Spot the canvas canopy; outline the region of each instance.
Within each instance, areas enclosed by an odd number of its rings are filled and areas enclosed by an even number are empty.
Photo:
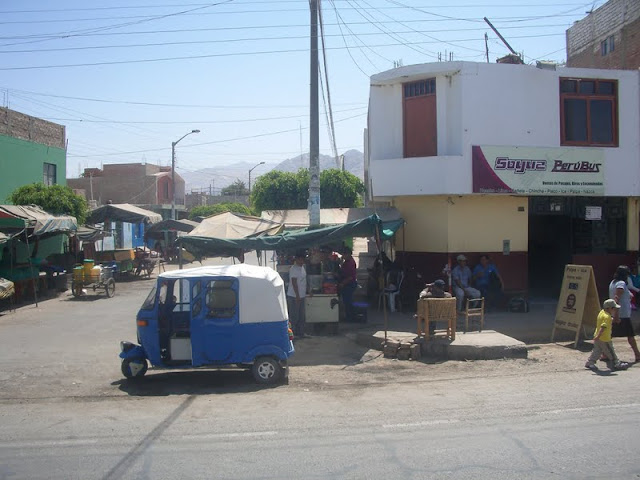
[[[381,207],[373,208],[369,207],[349,208],[345,207],[343,208],[324,208],[320,209],[320,224],[328,226],[331,225],[339,225],[363,219],[376,213],[384,223],[402,219],[400,212],[394,207]],[[286,229],[306,228],[310,226],[309,215],[308,209],[290,209],[288,210],[266,210],[262,212],[261,218],[272,221],[285,224]]]
[[[200,224],[190,232],[187,236],[202,237],[227,240],[266,235],[273,235],[278,233],[283,229],[283,224],[262,219],[258,217],[244,215],[231,212],[225,212],[204,219]]]
[[[165,232],[171,231],[182,232],[186,233],[190,232],[200,224],[194,221],[183,219],[185,220],[175,220],[169,219],[154,224],[145,231],[145,239],[162,240],[164,237]]]
[[[102,239],[109,234],[101,229],[91,226],[85,225],[79,227],[76,233],[79,240],[85,242],[94,242]]]
[[[69,232],[77,230],[77,222],[75,217],[66,215],[53,215],[47,212],[35,205],[0,205],[0,230],[7,232],[23,229],[33,230],[32,234],[39,236],[51,233]]]
[[[135,224],[138,223],[153,224],[162,221],[162,216],[152,211],[143,209],[130,204],[108,204],[97,208],[90,212],[87,219],[87,223],[95,224],[107,221],[118,221]]]
[[[9,237],[5,234],[1,232],[0,233],[0,245],[7,242],[8,241],[10,237]]]
[[[404,223],[402,219],[389,222],[384,222],[375,214],[368,217],[341,225],[316,228],[310,227],[306,229],[287,232],[275,235],[233,239],[227,238],[204,237],[195,235],[196,230],[178,240],[179,244],[194,254],[203,256],[232,255],[239,251],[261,250],[294,250],[316,246],[333,244],[342,242],[345,238],[379,236],[381,240],[386,240],[392,237],[395,233]]]

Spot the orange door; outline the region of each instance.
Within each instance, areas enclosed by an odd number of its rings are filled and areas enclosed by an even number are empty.
[[[417,97],[405,98],[404,103],[404,157],[424,157],[437,155],[437,134],[436,111],[436,95],[426,95]]]

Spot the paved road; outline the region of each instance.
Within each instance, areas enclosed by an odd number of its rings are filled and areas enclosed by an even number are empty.
[[[0,473],[0,479],[137,479],[182,478],[222,479],[339,478],[454,478],[459,479],[640,478],[639,442],[640,402],[637,397],[640,368],[614,374],[595,375],[581,368],[585,353],[541,348],[530,360],[428,364],[377,359],[365,364],[356,360],[363,352],[343,339],[314,339],[298,344],[299,365],[292,368],[290,385],[259,389],[247,373],[234,371],[151,372],[140,384],[122,380],[117,356],[119,339],[135,339],[134,315],[150,287],[151,280],[119,284],[116,298],[78,301],[65,296],[0,317]],[[306,355],[317,346],[338,345],[334,360]]]

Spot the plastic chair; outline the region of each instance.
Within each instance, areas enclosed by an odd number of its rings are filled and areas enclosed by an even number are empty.
[[[379,295],[378,307],[380,310],[382,302],[386,299],[390,312],[396,312],[396,299],[400,293],[401,288],[404,278],[404,271],[391,271],[387,273],[386,280],[386,287],[381,291]]]

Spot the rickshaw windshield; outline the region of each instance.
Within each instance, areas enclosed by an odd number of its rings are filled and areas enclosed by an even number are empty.
[[[154,286],[148,295],[143,304],[141,308],[143,310],[151,310],[154,308],[157,288],[158,287]]]

